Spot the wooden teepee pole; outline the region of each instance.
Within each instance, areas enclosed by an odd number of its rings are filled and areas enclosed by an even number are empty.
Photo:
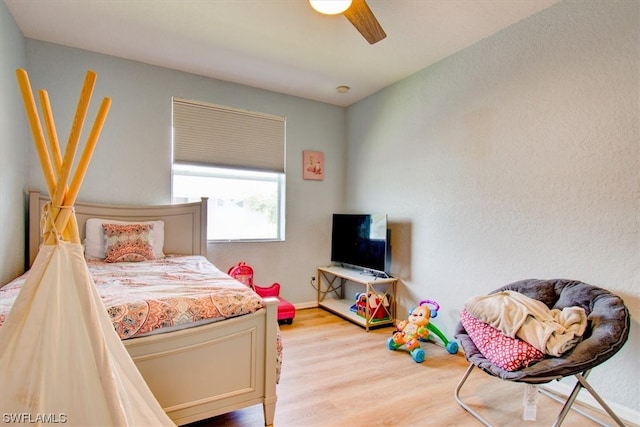
[[[52,167],[51,162],[46,146],[42,129],[38,115],[34,98],[27,72],[23,69],[17,69],[16,75],[21,92],[26,112],[32,132],[36,148],[41,164],[50,199],[53,195],[56,188],[56,178]]]
[[[48,93],[45,89],[40,89],[38,93],[43,116],[47,132],[49,144],[49,151],[52,158],[56,178],[60,176],[63,160],[56,129]],[[70,221],[70,225],[63,230],[62,235],[64,241],[71,241],[69,233],[69,229],[77,229],[76,217],[72,215]]]
[[[59,174],[62,166],[62,154],[60,148],[59,142],[51,108],[48,92],[41,88],[38,92],[40,103],[43,114],[49,142],[49,149],[53,159],[56,176]]]
[[[69,204],[63,205],[67,188],[67,184],[70,176],[78,146],[80,137],[95,84],[96,78],[96,73],[92,71],[88,71],[86,75],[79,99],[74,119],[60,170],[57,177],[56,190],[52,198],[52,216],[55,221],[55,229],[69,236],[79,236],[78,230],[66,230],[71,216],[70,209],[59,209],[63,206],[70,207],[74,204]],[[46,239],[45,244],[55,244],[56,235],[50,234]]]
[[[96,72],[88,71],[81,91],[74,119],[65,152],[60,173],[58,177],[56,190],[53,196],[52,203],[54,208],[62,205],[68,180],[70,175],[78,145],[81,132],[84,124],[96,78]]]
[[[111,104],[111,98],[104,98],[101,105],[97,116],[77,167],[68,191],[65,196],[64,201],[64,206],[74,206],[79,190],[85,175],[107,115]],[[56,228],[62,227],[66,224],[67,218],[71,213],[69,210],[63,210],[56,219]],[[74,228],[69,231],[71,241],[80,242],[79,234],[76,223]],[[75,215],[70,215],[73,219],[75,224]]]

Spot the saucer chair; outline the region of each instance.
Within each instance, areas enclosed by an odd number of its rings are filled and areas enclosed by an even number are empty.
[[[566,377],[575,376],[577,381],[572,391],[566,400],[558,399],[564,405],[553,426],[559,426],[563,421],[581,389],[585,388],[620,427],[625,425],[587,381],[590,371],[617,353],[628,339],[630,324],[630,315],[621,298],[604,289],[577,281],[557,279],[551,280],[529,279],[512,283],[494,291],[492,293],[508,290],[516,291],[534,299],[544,302],[550,309],[576,306],[584,308],[588,320],[588,324],[582,340],[573,348],[559,357],[546,357],[537,362],[516,370],[506,370],[487,359],[478,348],[461,322],[457,326],[455,336],[459,341],[470,364],[455,390],[455,398],[457,403],[486,426],[492,426],[489,422],[460,398],[460,391],[475,366],[488,374],[504,380],[532,384],[543,384]],[[574,407],[573,409],[599,423],[601,421]]]
[[[280,288],[280,283],[274,283],[267,287],[256,286],[253,282],[254,273],[252,268],[244,262],[240,262],[236,265],[231,267],[227,273],[232,277],[250,287],[262,298],[271,297],[278,299],[278,311],[277,318],[279,323],[283,323],[292,324],[295,313],[295,307],[289,302],[279,296]]]

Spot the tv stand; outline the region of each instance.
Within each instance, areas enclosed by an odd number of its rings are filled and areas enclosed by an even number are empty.
[[[326,266],[317,268],[318,286],[318,306],[363,327],[368,331],[371,327],[386,326],[393,326],[396,312],[396,293],[397,279],[390,277],[380,277],[370,274],[373,272],[338,266]],[[352,282],[357,284],[364,285],[363,292],[365,301],[364,310],[351,310],[357,301],[345,298],[345,290],[347,282]],[[386,300],[389,305],[379,304],[375,311],[370,309],[369,295],[377,294],[381,300]]]

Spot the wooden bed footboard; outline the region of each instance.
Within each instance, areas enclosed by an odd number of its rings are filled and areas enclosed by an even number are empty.
[[[277,300],[269,299],[265,308],[255,313],[180,331],[125,340],[124,344],[147,383],[165,411],[173,421],[180,425],[211,417],[256,404],[263,404],[266,425],[273,424],[276,401],[277,341]]]

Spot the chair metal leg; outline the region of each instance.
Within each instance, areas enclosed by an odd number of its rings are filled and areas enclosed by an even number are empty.
[[[621,427],[625,427],[621,420],[598,394],[591,386],[586,379],[591,370],[590,369],[580,374],[576,374],[577,381],[572,391],[566,400],[559,397],[546,390],[540,389],[542,393],[555,400],[564,404],[552,427],[559,427],[567,416],[569,410],[573,410],[603,426],[607,426],[608,424],[586,412],[574,407],[573,404],[582,388],[586,389],[617,424]],[[483,417],[469,405],[462,401],[460,397],[460,390],[467,380],[475,367],[473,363],[470,364],[457,386],[455,390],[455,399],[458,404],[470,414],[487,427],[493,427],[491,423]]]
[[[540,393],[541,393],[550,398],[563,405],[567,404],[567,397],[563,396],[557,395],[553,391],[546,389],[543,387],[539,389]],[[570,409],[593,421],[603,427],[609,427],[609,425],[598,419],[594,416],[579,408],[572,405]],[[560,414],[555,422],[554,426],[559,426],[558,421],[559,423]]]
[[[554,425],[554,427],[560,426],[566,416],[571,409],[577,412],[595,422],[603,426],[607,426],[608,424],[594,416],[572,406],[578,394],[582,388],[586,389],[599,404],[620,427],[624,427],[624,424],[621,420],[586,380],[591,370],[589,369],[580,374],[576,374],[577,381],[571,393],[568,397]],[[562,403],[562,399],[546,391],[543,391],[546,395]]]
[[[570,410],[582,387],[581,383],[577,382],[572,391],[566,400],[562,409],[552,427],[559,427],[564,420],[569,411]],[[588,375],[589,371],[586,371],[585,374]]]
[[[459,393],[463,385],[466,381],[472,371],[476,366],[472,362],[459,382],[455,390],[455,399],[458,404],[469,413],[482,423],[485,427],[493,427],[491,423],[483,417],[471,407],[461,400]]]
[[[620,427],[624,427],[624,423],[622,421],[606,403],[599,395],[591,386],[586,380],[586,378],[590,370],[582,374],[584,375],[577,374],[576,377],[582,385],[592,396],[600,405],[615,421]]]

